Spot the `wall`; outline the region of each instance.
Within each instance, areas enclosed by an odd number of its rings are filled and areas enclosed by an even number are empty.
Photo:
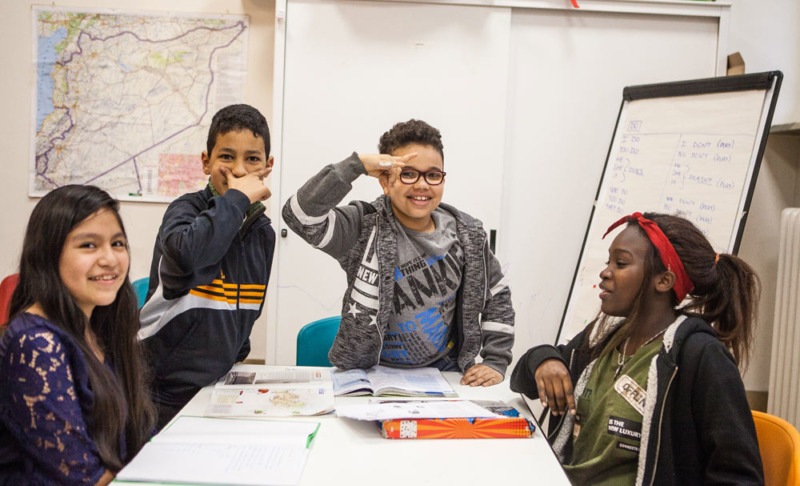
[[[747,73],[753,73],[778,69],[784,73],[784,81],[774,119],[772,124],[800,123],[800,54],[800,33],[797,28],[800,18],[800,3],[795,0],[778,0],[767,2],[756,0],[733,0],[731,11],[731,27],[728,41],[731,52],[740,52],[744,58]]]
[[[29,215],[38,200],[27,196],[29,163],[31,156],[31,107],[35,82],[35,71],[32,59],[32,44],[34,36],[32,30],[31,5],[43,2],[23,1],[8,1],[0,3],[0,44],[6,46],[3,50],[3,76],[0,76],[0,90],[3,108],[0,112],[0,129],[3,135],[0,145],[0,151],[3,155],[4,188],[0,193],[0,206],[7,209],[0,214],[0,247],[4,250],[0,256],[0,276],[17,271],[22,240]],[[174,0],[169,2],[167,12],[245,14],[249,16],[248,74],[245,90],[244,101],[259,108],[271,122],[274,36],[274,0],[204,0]],[[121,211],[130,240],[132,261],[130,275],[132,280],[148,276],[153,244],[166,204],[123,202]],[[131,9],[130,3],[116,0],[72,0],[48,2],[51,6],[63,7]],[[266,331],[265,319],[261,319],[254,332],[252,358],[265,358]],[[145,12],[156,12],[168,6],[161,0],[141,0],[136,3],[136,9]],[[198,154],[206,147],[197,147]]]
[[[16,271],[25,224],[36,200],[27,197],[27,169],[30,158],[31,105],[34,81],[34,67],[31,61],[31,29],[30,6],[35,2],[28,0],[0,2],[0,41],[3,45],[3,75],[0,79],[2,106],[0,113],[0,152],[3,156],[4,187],[0,194],[0,203],[6,210],[0,216],[0,248],[4,249],[0,259],[0,276]],[[794,0],[776,0],[769,2],[754,0],[734,0],[731,12],[731,25],[728,42],[730,52],[741,51],[749,73],[780,68],[785,76],[773,123],[800,122],[800,32],[795,28],[800,20],[800,4]],[[765,282],[775,277],[770,262],[758,263],[758,245],[777,245],[773,236],[778,223],[774,215],[786,197],[784,191],[797,194],[800,183],[796,172],[800,162],[800,151],[796,142],[786,141],[787,136],[774,136],[770,141],[753,204],[754,215],[762,206],[769,216],[765,218],[750,217],[740,253],[759,267]],[[248,81],[244,100],[258,107],[272,120],[272,74],[274,1],[270,0],[174,0],[168,3],[170,11],[245,14],[250,16]],[[132,246],[132,279],[147,275],[154,238],[165,206],[160,204],[123,203],[123,211]],[[765,324],[759,332],[755,359],[745,378],[748,389],[766,390],[769,365],[768,359],[771,342],[771,327]],[[103,8],[129,8],[129,4],[118,0],[49,1],[50,5]],[[766,288],[761,311],[765,322],[770,323],[774,294],[774,283],[772,296]],[[164,2],[153,0],[139,0],[136,9],[155,11],[165,8]],[[263,356],[264,338],[258,333],[253,340],[255,357]],[[793,180],[793,189],[773,189],[770,184],[783,184]],[[760,220],[769,228],[758,232]]]
[[[778,240],[781,210],[785,207],[800,205],[800,144],[797,136],[773,133],[769,138],[740,249],[739,255],[754,266],[761,278],[763,287],[753,359],[744,376],[746,389],[754,391],[766,391],[768,387],[777,274]],[[772,124],[800,123],[800,33],[796,28],[800,18],[800,4],[794,0],[779,0],[772,2],[761,2],[757,0],[734,0],[731,12],[731,27],[728,41],[730,52],[741,52],[748,73],[780,69],[785,74]]]
[[[624,86],[711,77],[717,75],[718,19],[647,14],[612,14],[568,10],[564,12],[519,9],[512,18],[512,50],[504,176],[503,219],[498,239],[498,255],[507,265],[517,319],[514,356],[519,357],[534,344],[555,342],[562,317],[619,111]],[[599,301],[595,292],[586,305],[599,308]],[[574,336],[576,329],[565,329],[562,338]]]

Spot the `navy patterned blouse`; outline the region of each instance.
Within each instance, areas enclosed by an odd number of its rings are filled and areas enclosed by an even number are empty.
[[[0,484],[73,485],[96,484],[106,469],[101,462],[96,446],[88,434],[86,420],[93,405],[94,397],[89,385],[88,366],[84,355],[70,336],[46,319],[35,315],[24,313],[11,321],[0,342]]]

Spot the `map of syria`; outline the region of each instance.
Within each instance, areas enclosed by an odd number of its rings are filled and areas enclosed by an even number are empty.
[[[186,192],[202,189],[206,182],[200,160],[211,118],[218,109],[242,100],[244,87],[248,21],[246,16],[150,15],[137,12],[79,11],[37,6],[33,8],[36,74],[35,108],[30,184],[30,195],[41,195],[57,187],[73,183],[98,185],[124,200],[169,201]]]

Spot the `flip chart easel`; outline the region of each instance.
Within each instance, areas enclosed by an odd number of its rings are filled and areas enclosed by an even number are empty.
[[[612,140],[556,342],[565,342],[586,326],[599,312],[599,274],[605,266],[610,239],[603,240],[602,235],[610,224],[627,214],[648,211],[680,215],[692,221],[709,239],[717,251],[736,254],[741,239],[782,78],[780,71],[755,74],[626,87]]]

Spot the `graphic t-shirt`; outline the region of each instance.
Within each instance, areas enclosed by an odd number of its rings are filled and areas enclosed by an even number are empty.
[[[573,452],[571,460],[563,466],[572,484],[613,485],[635,484],[644,409],[647,398],[647,379],[651,361],[661,348],[661,340],[657,339],[641,348],[623,363],[619,376],[615,378],[620,356],[618,350],[598,360],[582,394],[578,397],[577,412],[573,434]]]
[[[452,348],[452,337],[457,293],[461,281],[464,261],[463,250],[457,237],[455,216],[444,210],[436,209],[432,214],[436,229],[431,233],[422,233],[411,230],[395,221],[398,247],[398,265],[394,272],[394,294],[393,307],[388,329],[385,333],[380,363],[398,367],[409,366],[426,366],[446,355]]]

